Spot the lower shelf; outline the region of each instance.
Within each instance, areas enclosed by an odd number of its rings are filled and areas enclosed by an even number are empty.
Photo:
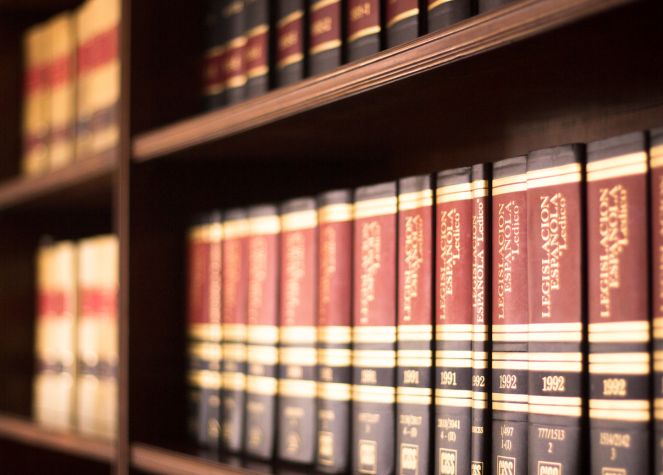
[[[115,446],[112,442],[92,439],[78,434],[47,429],[31,421],[8,415],[0,415],[0,437],[17,442],[89,459],[104,462],[113,463],[115,455]]]

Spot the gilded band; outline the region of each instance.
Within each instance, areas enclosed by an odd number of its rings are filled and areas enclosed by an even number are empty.
[[[189,384],[195,387],[198,387],[206,389],[221,389],[222,385],[221,373],[217,371],[201,370],[195,371],[190,371],[188,376]]]
[[[429,11],[445,3],[447,3],[454,0],[437,0],[433,2],[428,4],[428,7],[427,7]]]
[[[313,55],[321,53],[330,50],[341,47],[342,43],[340,39],[335,39],[323,42],[309,48],[309,54]]]
[[[439,187],[436,191],[436,202],[439,204],[464,200],[472,199],[472,184],[468,182],[469,183],[464,183]]]
[[[224,360],[235,362],[245,362],[247,357],[247,350],[246,346],[242,343],[223,343],[223,356]]]
[[[254,27],[249,30],[246,34],[247,38],[252,38],[256,36],[268,33],[269,29],[269,28],[268,24],[262,24]]]
[[[317,326],[282,326],[280,329],[280,336],[282,344],[289,344],[293,343],[302,345],[315,343],[317,339]]]
[[[320,326],[318,329],[318,340],[320,343],[337,344],[349,344],[352,340],[352,327],[348,326]]]
[[[331,5],[337,4],[341,1],[339,0],[321,0],[314,3],[310,6],[311,11],[313,12]]]
[[[248,70],[246,74],[248,79],[251,79],[256,77],[265,76],[269,71],[269,67],[266,65],[262,64],[251,68],[249,69]]]
[[[247,326],[248,330],[247,340],[249,343],[260,344],[276,344],[278,341],[279,331],[279,327],[275,325],[254,325],[252,324]]]
[[[246,375],[241,372],[222,372],[222,382],[223,388],[228,390],[235,391],[244,391],[246,388]]]
[[[278,350],[276,346],[271,346],[249,345],[247,349],[247,361],[253,364],[274,365],[278,364]]]
[[[246,381],[246,386],[247,392],[254,394],[272,396],[277,394],[278,379],[272,377],[258,376],[248,374]]]
[[[279,363],[282,365],[307,366],[315,366],[317,363],[317,351],[315,347],[280,347],[280,354]]]
[[[278,29],[289,23],[293,22],[302,18],[303,16],[303,12],[302,10],[298,10],[293,12],[292,12],[282,18],[278,20],[277,25]]]
[[[644,151],[640,151],[617,157],[587,163],[587,181],[596,181],[614,178],[619,178],[632,175],[643,174],[647,172],[647,156]]]
[[[360,402],[372,402],[392,404],[395,402],[395,387],[375,386],[353,385],[352,388],[352,400]]]
[[[353,361],[353,365],[359,367],[391,368],[395,367],[396,358],[395,351],[391,350],[360,350],[356,349],[352,351]]]
[[[345,222],[353,219],[354,206],[350,203],[338,203],[324,206],[319,209],[319,221],[321,224],[326,223]]]
[[[352,391],[352,387],[350,384],[340,383],[318,382],[318,397],[325,400],[348,401],[351,399]]]
[[[421,342],[432,341],[432,325],[400,325],[397,327],[398,341]]]
[[[351,366],[352,358],[352,350],[348,349],[327,349],[323,348],[318,350],[318,363],[323,366],[338,367],[347,367]]]
[[[380,25],[376,25],[361,29],[349,36],[348,37],[347,42],[352,42],[361,38],[367,36],[374,34],[379,34],[381,30]]]
[[[254,217],[249,219],[249,229],[251,235],[269,235],[276,234],[280,232],[280,218],[276,215],[271,215],[269,216],[264,216]]]
[[[280,396],[293,397],[313,398],[317,396],[317,385],[315,381],[305,380],[284,379],[280,379],[279,382],[278,392]]]
[[[531,170],[527,172],[527,185],[528,189],[545,187],[579,182],[583,179],[581,174],[582,168],[580,163],[573,163],[555,167],[551,167],[538,170]]]
[[[469,408],[473,407],[473,400],[466,398],[442,397],[435,397],[435,404],[438,406],[464,407]]]
[[[354,343],[395,343],[396,339],[396,326],[357,326],[352,329]]]
[[[280,70],[290,65],[303,61],[304,56],[302,52],[298,52],[289,55],[282,59],[278,61],[277,66]]]
[[[495,410],[509,412],[523,412],[527,413],[529,410],[528,404],[524,403],[501,402],[493,401],[492,404],[492,409]]]
[[[223,227],[223,234],[225,239],[235,239],[242,238],[247,236],[249,231],[249,223],[247,219],[238,219],[234,220],[229,220],[224,222]]]
[[[397,210],[397,198],[394,196],[390,197],[378,198],[359,201],[355,204],[355,219],[361,219],[385,215],[396,214]]]
[[[220,342],[222,339],[222,326],[218,323],[190,323],[188,326],[188,334],[190,338],[213,342]]]
[[[426,189],[418,191],[406,193],[401,193],[398,197],[398,207],[400,211],[405,211],[425,207],[430,207],[433,203],[432,198],[433,194],[431,189]]]
[[[387,23],[387,27],[390,27],[399,22],[406,19],[419,14],[419,10],[418,8],[414,8],[409,10],[408,10],[396,15],[390,19],[389,19]]]
[[[246,340],[247,334],[247,326],[244,324],[238,324],[224,323],[222,326],[222,330],[225,341],[231,341],[242,342]]]
[[[189,354],[200,359],[210,362],[219,362],[222,358],[222,345],[219,343],[208,343],[194,343],[188,345],[188,350]]]
[[[317,210],[303,210],[283,214],[281,218],[281,230],[284,232],[301,230],[313,228],[317,226]]]

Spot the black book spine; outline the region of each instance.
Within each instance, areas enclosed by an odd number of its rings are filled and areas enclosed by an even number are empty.
[[[391,47],[415,39],[419,33],[419,26],[420,10],[418,0],[392,0],[386,2],[385,9],[386,39],[386,46]]]
[[[347,5],[347,34],[346,38],[348,61],[353,61],[369,55],[377,53],[381,50],[382,22],[382,9],[380,0],[348,0]]]
[[[270,68],[270,0],[245,0],[246,20],[245,24],[246,32],[246,45],[244,51],[244,60],[247,78],[246,87],[246,98],[256,97],[267,92],[269,88]]]
[[[479,13],[483,13],[495,9],[513,2],[515,0],[478,0],[478,9]]]
[[[305,74],[306,30],[307,23],[306,4],[305,0],[279,0],[277,10],[277,16],[276,33],[277,37],[276,52],[276,85],[280,87],[292,84],[304,78]]]
[[[344,2],[340,0],[310,0],[309,13],[309,71],[311,76],[329,71],[342,64],[343,17]]]
[[[655,473],[659,475],[663,474],[663,127],[650,132],[651,143],[650,154],[651,186],[651,240],[653,256],[652,263],[652,295],[654,350],[654,406],[655,436],[654,447]]]
[[[469,17],[472,15],[472,0],[428,0],[427,5],[427,10],[428,32],[432,32],[437,30],[442,29]]]
[[[224,62],[225,45],[227,41],[224,31],[225,27],[222,21],[222,12],[224,4],[224,0],[208,0],[205,21],[205,47],[203,63],[203,96],[205,109],[209,110],[217,108],[226,104],[227,98],[225,91]]]
[[[228,39],[226,44],[225,59],[224,63],[226,90],[228,104],[234,104],[244,99],[245,93],[245,87],[247,80],[244,57],[245,58],[246,35],[245,24],[245,9],[244,0],[227,0],[222,11],[223,21]]]

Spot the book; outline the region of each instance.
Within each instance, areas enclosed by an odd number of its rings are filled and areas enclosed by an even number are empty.
[[[207,449],[217,449],[220,441],[221,401],[222,376],[221,371],[222,349],[222,269],[223,229],[221,213],[216,211],[198,215],[188,234],[188,272],[187,327],[189,364],[188,371],[188,378],[190,410],[189,426],[191,435],[198,446]]]
[[[245,9],[244,0],[226,0],[221,9],[220,27],[225,40],[222,64],[225,92],[227,104],[234,104],[244,99],[245,87],[247,80],[245,64],[245,48],[247,41],[245,25]]]
[[[445,28],[451,25],[471,16],[472,12],[472,4],[471,0],[427,0],[427,10],[428,32],[431,32]]]
[[[50,122],[50,93],[48,73],[48,62],[50,54],[49,42],[50,44],[49,31],[47,25],[42,23],[29,28],[23,38],[24,60],[23,111],[22,121],[23,145],[21,169],[23,174],[32,176],[43,173],[48,169]]]
[[[650,195],[652,267],[652,298],[653,332],[654,408],[654,470],[657,474],[663,473],[663,319],[663,128],[658,128],[650,131]]]
[[[342,64],[343,12],[344,3],[340,0],[312,0],[310,4],[309,23],[309,50],[309,67],[310,75],[320,74],[329,71]]]
[[[394,472],[395,425],[396,329],[397,188],[397,182],[387,182],[382,184],[360,187],[355,191],[355,205],[353,273],[354,298],[353,307],[353,350],[352,427],[352,473],[375,473],[386,474]]]
[[[63,13],[54,17],[48,22],[50,54],[48,73],[48,83],[50,90],[49,112],[50,130],[49,153],[49,170],[57,169],[70,163],[74,160],[75,93],[76,89],[75,76],[75,53],[76,47],[73,17],[68,13]]]
[[[34,379],[33,416],[37,422],[46,426],[62,430],[71,429],[74,424],[75,392],[74,384],[76,373],[75,340],[77,307],[76,274],[76,245],[71,241],[63,241],[55,243],[41,245],[37,252],[36,260],[37,304],[35,346],[36,373]]]
[[[232,454],[243,450],[246,391],[246,357],[248,282],[248,221],[246,211],[242,209],[232,209],[224,213],[222,255],[222,333],[223,337],[221,369],[222,373],[221,436],[224,449]]]
[[[491,473],[491,416],[489,404],[491,385],[491,378],[489,367],[491,342],[490,337],[490,306],[491,224],[490,204],[491,168],[489,164],[476,164],[471,168],[472,221],[472,361],[471,458],[470,474],[485,475]]]
[[[590,385],[589,413],[591,474],[620,473],[650,473],[650,325],[648,285],[648,269],[649,263],[647,227],[647,154],[645,133],[637,132],[590,143],[587,147],[587,202],[588,302],[589,375]]]
[[[280,221],[277,207],[271,205],[257,205],[249,209],[248,268],[249,275],[248,292],[247,376],[246,417],[244,448],[247,454],[260,459],[269,459],[273,456],[276,437],[276,399],[278,384],[278,367],[279,319],[278,304]]]
[[[318,241],[319,256],[318,265],[318,402],[317,470],[330,473],[346,473],[350,465],[350,435],[351,381],[352,279],[353,209],[352,194],[349,190],[335,190],[320,195],[318,217],[319,226]]]
[[[478,0],[478,9],[479,13],[483,13],[495,9],[513,2],[515,0]]]
[[[460,473],[469,473],[471,452],[472,364],[473,317],[472,308],[472,198],[471,167],[461,167],[437,173],[436,205],[436,222],[435,321],[436,327],[435,334],[435,473],[448,473],[451,469]]]
[[[581,466],[583,399],[583,335],[584,307],[583,276],[584,246],[583,225],[584,221],[583,176],[584,146],[575,144],[537,150],[529,153],[527,163],[527,236],[529,295],[529,399],[529,473],[564,473],[570,475],[585,473],[586,468]]]
[[[278,391],[279,397],[278,420],[278,455],[281,460],[309,465],[315,462],[317,429],[316,399],[317,395],[317,311],[317,204],[315,198],[293,198],[280,206],[281,215],[280,286],[280,325],[279,378]]]
[[[386,47],[392,47],[416,38],[419,34],[419,19],[420,13],[419,4],[419,0],[393,0],[385,2],[385,21]]]
[[[404,178],[399,181],[398,213],[398,291],[396,421],[396,473],[429,473],[432,403],[432,393],[433,287],[433,250],[435,237],[433,231],[433,190],[429,174]]]
[[[377,53],[381,50],[382,18],[382,9],[380,0],[347,0],[347,25],[346,40],[348,61],[353,61],[369,55]]]
[[[493,167],[492,196],[492,335],[492,459],[493,473],[528,474],[528,320],[528,275],[526,157],[520,156],[496,162]]]
[[[78,269],[78,291],[80,303],[77,330],[78,375],[77,382],[77,426],[80,433],[104,439],[114,439],[116,435],[118,390],[117,376],[118,364],[118,309],[117,304],[119,260],[117,238],[113,235],[101,235],[81,240],[79,244]]]
[[[202,92],[205,109],[210,110],[223,106],[227,101],[224,63],[227,38],[226,37],[227,32],[223,28],[221,17],[222,10],[225,4],[225,0],[207,0],[205,3],[205,48],[204,52],[202,77],[203,81],[203,88]]]
[[[247,99],[266,93],[270,84],[270,59],[271,55],[270,38],[270,19],[272,2],[265,0],[245,0],[245,12],[246,44],[244,50],[244,58],[247,80],[245,91]]]
[[[295,83],[305,77],[305,63],[306,41],[305,28],[307,24],[306,11],[306,4],[304,0],[279,0],[277,4],[276,43],[276,85],[280,87]]]

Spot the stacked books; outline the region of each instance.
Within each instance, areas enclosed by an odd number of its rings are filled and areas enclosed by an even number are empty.
[[[84,239],[78,242],[64,241],[41,245],[37,253],[37,281],[38,311],[36,319],[36,339],[35,343],[36,371],[34,382],[33,413],[36,420],[43,425],[62,430],[75,429],[84,434],[109,439],[115,437],[116,427],[118,343],[117,326],[118,250],[116,238],[110,234]]]
[[[289,200],[279,206],[265,205],[212,213],[192,226],[190,234],[189,301],[192,419],[198,443],[214,449],[311,466],[329,473],[382,473],[563,474],[650,473],[663,439],[660,389],[663,289],[663,129],[629,134],[586,144],[570,144],[533,151],[526,155],[384,183]]]
[[[313,76],[329,71],[346,62],[353,61],[414,39],[423,34],[445,28],[475,14],[493,9],[511,0],[481,0],[476,9],[472,0],[392,0],[385,2],[378,0],[282,0],[275,2],[264,0],[207,0],[207,12],[205,18],[206,42],[203,65],[203,96],[206,109],[214,109],[265,93],[270,88],[290,85],[308,76]]]
[[[119,32],[120,0],[88,0],[74,12],[66,12],[27,30],[24,40],[23,146],[22,172],[27,175],[36,175],[60,168],[75,160],[115,152],[119,140],[118,109],[120,90]]]

